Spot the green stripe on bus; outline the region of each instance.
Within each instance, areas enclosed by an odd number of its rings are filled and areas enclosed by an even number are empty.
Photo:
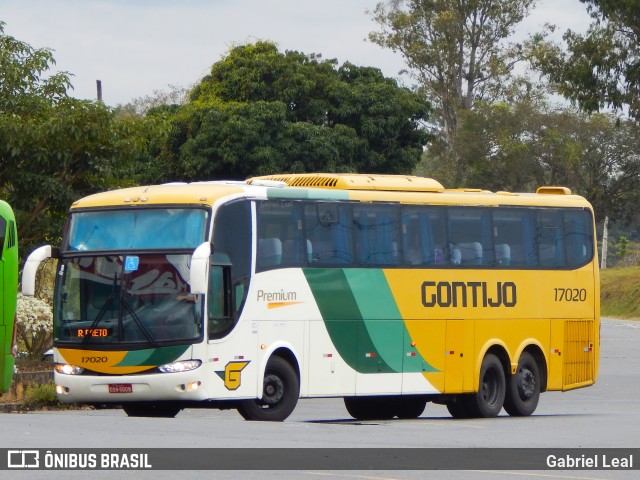
[[[342,191],[337,191],[326,189],[310,189],[306,190],[299,188],[267,188],[267,198],[271,200],[278,199],[300,199],[323,200],[348,200],[349,196],[348,192]]]
[[[360,309],[345,275],[344,269],[302,269],[309,284],[331,339],[338,352],[349,366],[360,373],[391,373],[397,371],[384,361],[383,357],[379,355],[366,327]]]
[[[403,372],[403,363],[402,340],[404,338],[406,329],[400,313],[394,299],[383,271],[379,269],[352,269],[343,271],[358,307],[368,334],[372,341],[376,354],[381,356],[385,363],[389,365],[394,372]]]
[[[173,362],[183,354],[189,347],[188,345],[181,345],[177,346],[165,347],[132,351],[128,352],[117,366],[119,367],[132,366],[157,366]]]
[[[344,271],[352,292],[360,310],[364,322],[376,350],[395,371],[408,373],[417,372],[429,372],[438,371],[429,364],[411,345],[412,340],[396,302],[383,270],[379,269],[352,269]]]

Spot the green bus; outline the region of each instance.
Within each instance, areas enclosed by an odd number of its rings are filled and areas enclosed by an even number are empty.
[[[18,254],[17,235],[15,217],[11,207],[5,202],[0,199],[0,290],[3,294],[0,298],[0,392],[7,392],[12,380],[14,369],[14,357],[16,310],[18,282]]]

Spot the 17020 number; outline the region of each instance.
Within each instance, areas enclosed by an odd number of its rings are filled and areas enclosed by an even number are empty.
[[[581,289],[575,288],[555,288],[555,302],[582,302],[586,301],[587,295],[586,289],[582,288]]]
[[[108,361],[108,357],[104,356],[105,357],[93,356],[91,357],[82,357],[81,363],[83,364],[90,363],[107,363]]]

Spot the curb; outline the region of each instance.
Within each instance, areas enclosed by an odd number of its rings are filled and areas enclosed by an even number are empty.
[[[15,403],[8,403],[4,404],[0,404],[0,413],[18,413],[24,411],[24,409],[21,404]]]

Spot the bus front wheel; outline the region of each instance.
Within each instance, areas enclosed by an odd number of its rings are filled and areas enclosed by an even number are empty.
[[[354,418],[358,420],[387,420],[395,417],[394,406],[394,397],[380,396],[363,396],[361,397],[344,397],[344,403],[348,413]]]
[[[130,417],[164,418],[173,418],[181,411],[181,407],[172,403],[162,403],[140,402],[123,403],[122,408],[126,414]]]
[[[538,365],[533,356],[527,352],[523,352],[519,359],[516,373],[511,375],[506,394],[504,403],[504,407],[507,413],[512,416],[530,416],[535,410],[539,401],[540,391],[540,377]]]
[[[396,416],[400,419],[412,419],[420,417],[426,408],[427,399],[419,396],[401,396],[396,399],[394,407]]]
[[[297,374],[288,361],[275,355],[268,361],[263,382],[263,390],[261,399],[242,400],[238,407],[238,411],[245,420],[256,421],[283,421],[293,412],[299,397],[299,382]]]

